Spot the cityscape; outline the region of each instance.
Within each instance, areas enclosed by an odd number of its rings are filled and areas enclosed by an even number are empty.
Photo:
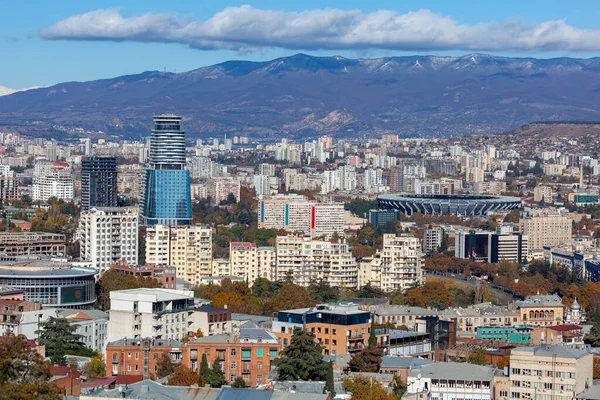
[[[64,5],[51,24],[44,15],[30,43],[7,34],[5,46],[35,46],[38,41],[66,52],[83,44],[102,55],[105,42],[130,49],[132,66],[149,68],[139,46],[186,47],[169,61],[185,66],[191,54],[207,54],[204,66],[189,72],[145,71],[142,78],[116,66],[99,66],[90,77],[69,71],[82,82],[62,78],[58,59],[44,76],[55,83],[23,78],[16,63],[6,75],[18,90],[0,87],[0,399],[97,400],[106,399],[429,400],[600,400],[600,113],[595,36],[579,16],[565,23],[567,12],[559,3],[548,7],[553,19],[534,25],[507,17],[500,22],[461,20],[431,10],[389,10],[382,4],[351,10],[334,0],[327,8],[230,6],[218,11],[168,12],[131,8],[74,12]],[[535,45],[524,39],[545,28],[554,39],[539,35]],[[530,7],[510,2],[509,10],[529,15]],[[215,63],[233,51],[245,60]],[[97,80],[103,69],[120,77]],[[465,49],[494,53],[466,55]],[[11,21],[0,33],[16,29]],[[457,2],[456,13],[468,5]]]

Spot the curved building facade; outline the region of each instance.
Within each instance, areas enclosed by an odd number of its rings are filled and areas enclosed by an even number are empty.
[[[95,276],[98,272],[88,269],[74,268],[67,262],[59,262],[40,257],[5,257],[0,259],[0,286],[15,289],[24,290],[24,300],[39,302],[46,307],[77,309],[92,309],[96,300],[95,293]]]
[[[521,206],[521,199],[516,197],[483,195],[460,195],[462,194],[450,195],[416,194],[389,194],[378,196],[378,204],[380,209],[385,209],[398,210],[409,216],[415,213],[432,214],[441,214],[462,216],[475,215],[485,215],[491,212],[497,212],[509,211]]]

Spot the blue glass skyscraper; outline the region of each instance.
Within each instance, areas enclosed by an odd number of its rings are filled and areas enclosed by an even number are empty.
[[[144,225],[188,225],[192,223],[190,184],[189,172],[185,168],[185,133],[181,128],[181,117],[169,114],[154,117],[154,128],[151,132],[149,158],[146,167],[142,184],[140,204],[141,220]]]

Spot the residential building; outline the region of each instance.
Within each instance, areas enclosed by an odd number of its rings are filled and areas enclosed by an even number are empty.
[[[486,400],[493,400],[493,395],[492,382],[495,372],[495,368],[467,363],[445,362],[438,362],[430,364],[417,366],[408,372],[407,383],[407,396],[416,396],[423,393],[423,400],[445,399],[452,400],[463,399]]]
[[[70,164],[61,162],[50,162],[47,160],[37,160],[34,166],[32,193],[33,201],[40,201],[45,202],[52,197],[66,201],[72,201],[74,197],[74,181]]]
[[[546,326],[535,328],[531,331],[531,344],[535,346],[540,345],[555,345],[584,346],[584,330],[582,326],[573,324],[563,324],[565,325]]]
[[[22,314],[26,312],[36,311],[41,309],[41,303],[23,300],[22,293],[14,298],[4,297],[0,298],[0,336],[4,336],[10,333],[17,334],[16,328],[17,328],[20,322]]]
[[[540,295],[539,293],[536,295],[527,297],[521,301],[516,301],[514,304],[520,315],[521,320],[524,324],[529,325],[549,326],[559,324],[563,321],[565,308],[560,297],[556,294],[550,295]]]
[[[528,248],[531,250],[542,249],[546,246],[554,246],[571,243],[572,231],[572,220],[568,217],[555,212],[549,212],[547,213],[532,213],[522,217],[519,221],[519,226],[520,232],[528,237]]]
[[[282,341],[284,348],[290,343],[294,328],[306,329],[314,334],[316,339],[323,347],[324,355],[334,355],[358,352],[366,347],[370,333],[370,312],[359,309],[358,305],[351,303],[341,303],[322,304],[315,307],[289,310],[279,310],[277,320],[273,322],[272,332]]]
[[[117,166],[115,157],[87,157],[82,160],[81,175],[81,204],[82,210],[87,210],[93,207],[117,207]]]
[[[369,210],[368,217],[369,224],[370,224],[376,227],[385,225],[389,222],[393,222],[399,220],[401,214],[399,210]]]
[[[165,289],[147,289],[137,289],[114,291],[110,292],[110,305],[107,341],[111,342],[123,337],[138,339],[144,338],[163,339],[180,339],[194,333],[197,329],[194,325],[194,300],[192,291]]]
[[[544,345],[533,347],[519,347],[512,349],[510,357],[510,399],[534,399],[544,395],[544,398],[565,400],[574,398],[592,385],[593,373],[593,355],[586,349],[555,345],[551,346]]]
[[[228,196],[231,194],[235,197],[236,201],[240,201],[240,195],[241,185],[239,180],[234,179],[230,177],[225,177],[223,178],[213,178],[208,181],[208,194],[211,199],[213,205],[218,205],[222,202],[227,200]]]
[[[152,377],[156,377],[160,360],[166,354],[172,362],[176,364],[181,362],[182,358],[182,354],[185,344],[176,340],[170,339],[158,339],[146,337],[142,338],[132,338],[122,337],[122,338],[109,342],[106,347],[106,376],[142,376],[144,380]]]
[[[15,172],[11,170],[8,165],[0,165],[0,199],[5,205],[7,201],[16,200],[20,198],[19,189],[19,180]]]
[[[543,201],[542,200],[546,203],[551,203],[553,202],[554,194],[552,187],[548,186],[539,185],[534,188],[534,201],[539,202]]]
[[[258,174],[260,175],[271,176],[275,176],[276,174],[277,166],[273,164],[261,163],[258,167]]]
[[[156,225],[188,225],[192,223],[190,180],[189,171],[185,169],[186,162],[185,151],[185,133],[181,128],[181,117],[170,114],[154,116],[154,128],[151,133],[149,157],[144,174],[140,202],[140,211],[142,224],[151,226]]]
[[[232,333],[231,312],[228,308],[221,308],[215,307],[209,304],[204,304],[194,310],[194,324],[196,328],[201,330],[204,336],[210,336],[228,333]]]
[[[168,265],[176,269],[177,278],[183,279],[193,284],[200,284],[201,278],[212,275],[212,231],[210,227],[197,225],[175,226],[157,225],[146,229],[146,241],[145,256],[147,264]]]
[[[424,257],[421,240],[409,234],[401,234],[399,237],[394,234],[383,234],[383,249],[378,251],[373,257],[366,258],[359,265],[359,280],[358,285],[363,286],[368,283],[385,291],[395,291],[400,290],[404,291],[413,286],[422,284],[425,278],[423,273]]]
[[[139,216],[136,208],[102,207],[98,207],[81,212],[78,232],[80,244],[81,259],[90,262],[93,269],[99,271],[105,271],[112,265],[124,260],[130,265],[138,265],[138,226]]]
[[[27,255],[65,256],[65,245],[66,239],[64,234],[59,234],[40,232],[0,232],[0,252],[9,257]]]
[[[157,280],[162,283],[162,287],[166,289],[176,289],[176,273],[175,268],[168,265],[161,265],[149,264],[145,266],[131,265],[124,260],[110,266],[111,269],[118,271],[126,275],[131,275],[137,277],[151,278]]]
[[[400,377],[401,381],[406,385],[409,371],[421,365],[428,365],[432,363],[432,361],[419,357],[405,356],[400,357],[396,356],[383,356],[380,365],[380,372],[384,374],[392,374]]]
[[[376,330],[376,335],[378,339],[378,347],[382,349],[385,355],[397,356],[401,357],[414,356],[429,357],[433,351],[430,333],[426,332],[407,331],[396,329],[389,329],[385,328]]]
[[[323,281],[334,287],[347,288],[357,288],[358,278],[358,266],[347,243],[343,241],[336,243],[320,240],[312,240],[311,238],[294,235],[276,237],[276,269],[275,276],[276,280],[285,280],[288,276],[292,276],[295,283],[302,286],[307,286],[314,282]]]
[[[425,254],[432,253],[437,253],[440,248],[444,239],[445,233],[443,228],[438,226],[434,226],[425,230],[423,242],[423,251]]]
[[[273,273],[276,265],[276,258],[274,248],[257,247],[255,243],[245,242],[230,242],[230,266],[229,275],[241,277],[247,282],[249,286],[253,285],[255,280],[260,277],[271,279]]]
[[[305,200],[303,196],[297,195],[279,195],[259,200],[258,227],[263,228],[284,229],[289,232],[309,234],[313,237],[319,237],[324,236],[328,239],[335,231],[342,237],[344,233],[344,208],[342,203],[318,203]]]

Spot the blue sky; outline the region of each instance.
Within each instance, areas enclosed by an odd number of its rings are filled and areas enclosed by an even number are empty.
[[[576,3],[556,0],[418,1],[351,1],[217,1],[123,1],[119,2],[62,0],[55,2],[35,2],[35,6],[13,1],[2,5],[0,33],[0,86],[15,88],[52,85],[59,82],[99,79],[151,70],[184,71],[233,59],[266,60],[302,52],[318,55],[342,55],[348,57],[375,57],[414,54],[453,55],[480,52],[513,56],[554,57],[558,56],[591,57],[600,55],[600,44],[596,44],[600,26],[600,9],[596,1],[581,0]],[[173,21],[179,28],[171,30],[169,21]],[[73,15],[85,15],[84,19],[73,19]],[[311,9],[311,15],[296,14]],[[404,31],[404,24],[410,25],[408,33]],[[372,28],[381,22],[380,31]],[[159,13],[155,20],[152,13]]]

